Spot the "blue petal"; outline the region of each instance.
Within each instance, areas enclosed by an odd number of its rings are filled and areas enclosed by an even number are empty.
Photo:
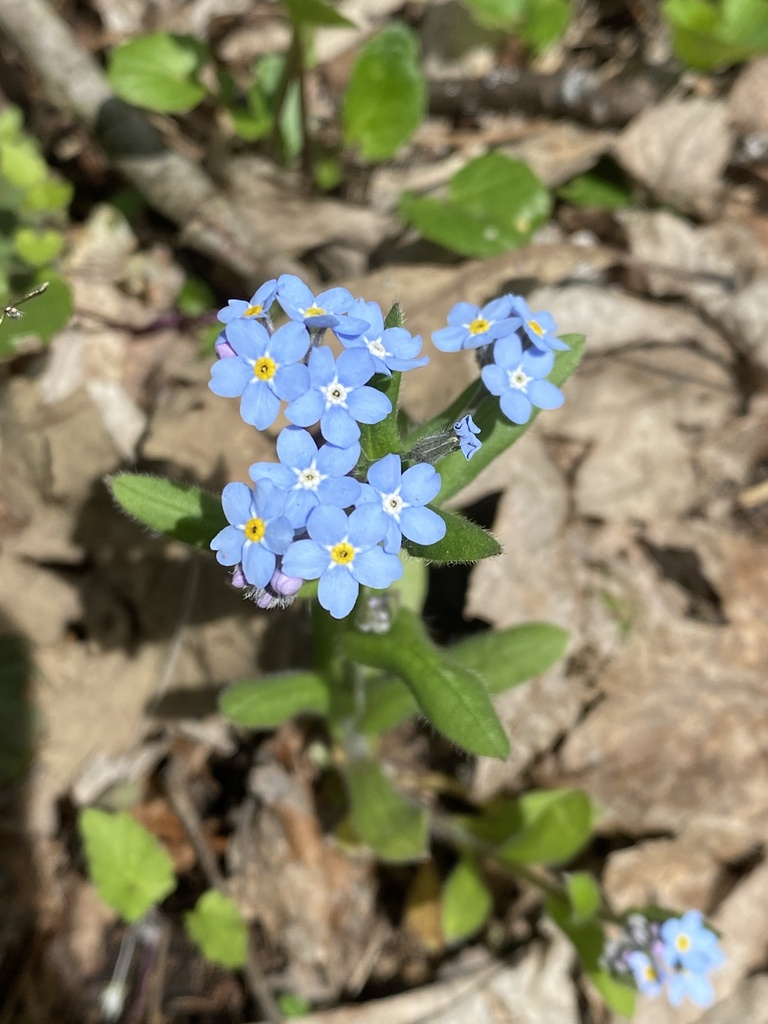
[[[239,318],[230,322],[225,329],[225,335],[226,339],[239,355],[252,360],[258,359],[268,349],[270,340],[269,334],[260,322],[252,318]]]
[[[348,508],[357,502],[360,496],[361,490],[360,482],[350,477],[343,477],[339,478],[330,478],[321,482],[317,490],[317,497],[320,502],[337,506],[341,508]]]
[[[564,395],[555,385],[548,381],[544,380],[533,381],[526,387],[527,394],[532,404],[541,409],[555,409],[561,407],[564,402]]]
[[[386,533],[383,540],[383,548],[386,553],[397,555],[402,545],[402,532],[398,524],[393,516],[388,516],[389,521]]]
[[[313,348],[309,356],[308,366],[310,373],[312,387],[329,384],[336,376],[336,363],[330,349],[324,346]]]
[[[381,308],[378,303],[372,301],[368,302],[362,299],[359,299],[354,301],[347,311],[347,314],[351,317],[367,322],[368,326],[364,333],[372,337],[376,337],[382,334],[384,330],[384,318]]]
[[[340,406],[332,406],[324,410],[320,419],[322,435],[327,441],[340,447],[347,447],[354,444],[360,438],[360,428],[348,411]]]
[[[325,402],[323,397],[319,391],[313,388],[300,397],[290,403],[285,410],[285,415],[289,422],[304,427],[312,426],[319,421],[324,408]]]
[[[369,380],[375,371],[373,359],[367,349],[352,348],[344,351],[339,355],[337,362],[338,381],[347,388],[359,388]]]
[[[296,480],[296,475],[288,467],[275,463],[254,463],[249,469],[249,475],[254,482],[261,480],[268,480],[277,487],[286,490],[292,488]]]
[[[329,560],[329,554],[321,545],[312,540],[300,540],[292,543],[283,558],[282,565],[282,570],[286,575],[307,580],[318,578],[328,568]]]
[[[358,506],[350,515],[348,522],[349,540],[356,548],[365,549],[372,547],[381,541],[389,528],[391,517],[384,512],[379,503],[366,503]]]
[[[211,379],[209,383],[210,390],[215,394],[221,397],[236,397],[240,395],[253,378],[252,367],[242,359],[229,357],[222,359],[211,366]]]
[[[320,473],[332,476],[343,476],[350,472],[356,465],[360,456],[360,445],[356,443],[350,446],[342,448],[329,444],[322,445],[318,453],[316,465]]]
[[[404,500],[412,505],[423,505],[430,501],[438,494],[441,484],[440,474],[430,464],[422,463],[409,468],[403,475],[402,480],[401,495]]]
[[[307,519],[312,510],[318,505],[318,499],[314,492],[304,488],[291,492],[286,508],[286,515],[294,529],[298,531],[306,525]]]
[[[276,561],[275,555],[264,547],[261,543],[246,543],[243,550],[242,567],[246,580],[252,585],[258,587],[266,587],[275,569]]]
[[[261,518],[268,521],[282,515],[287,499],[287,495],[285,491],[276,487],[270,480],[263,479],[255,488],[255,506],[256,514]]]
[[[467,302],[460,302],[455,305],[449,313],[447,318],[448,324],[453,327],[462,326],[470,323],[479,316],[479,307]]]
[[[391,400],[385,395],[372,387],[364,386],[348,395],[347,404],[350,412],[357,421],[368,424],[378,423],[386,417],[392,410]]]
[[[482,368],[481,373],[482,380],[485,385],[492,394],[498,396],[502,394],[509,386],[507,372],[503,370],[498,366],[494,364],[490,364]]]
[[[403,570],[402,564],[396,555],[386,553],[382,548],[374,547],[357,555],[352,564],[352,573],[361,584],[379,589],[383,589],[402,576]]]
[[[481,318],[493,321],[505,320],[510,314],[511,301],[509,295],[505,295],[489,302],[478,311]]]
[[[400,525],[403,535],[416,543],[424,545],[434,544],[443,538],[446,532],[446,523],[437,513],[426,507],[409,507],[402,510],[400,518]]]
[[[278,457],[284,466],[299,469],[304,469],[310,466],[317,455],[317,445],[309,433],[305,430],[298,427],[285,427],[278,436],[276,446]]]
[[[245,483],[235,482],[226,485],[222,493],[222,505],[224,513],[229,523],[242,526],[252,517],[253,492]]]
[[[435,347],[444,352],[455,352],[460,350],[468,336],[468,332],[464,327],[458,326],[450,326],[452,327],[442,328],[432,333],[432,340]]]
[[[277,301],[289,317],[294,320],[303,320],[303,316],[298,310],[308,308],[314,304],[314,297],[307,285],[294,275],[284,274],[278,278]]]
[[[243,530],[233,526],[227,526],[213,538],[210,545],[211,549],[217,552],[217,560],[220,564],[231,566],[238,564],[241,559],[245,538]]]
[[[260,430],[264,430],[271,426],[277,416],[280,406],[280,401],[265,382],[256,381],[245,389],[242,396],[240,410],[242,419]]]
[[[352,295],[347,289],[340,287],[336,287],[324,291],[318,294],[314,304],[320,308],[333,313],[343,313],[347,311],[354,301]]]
[[[318,506],[311,514],[308,519],[307,528],[311,538],[322,545],[332,546],[343,540],[349,532],[349,520],[344,512],[333,506]]]
[[[271,382],[274,391],[282,400],[291,401],[298,399],[308,391],[310,386],[310,376],[307,367],[302,364],[293,364],[286,366],[282,366],[278,368]]]
[[[400,456],[393,453],[384,457],[370,466],[367,475],[368,482],[380,492],[384,494],[392,493],[400,486],[402,477]]]
[[[296,362],[303,358],[309,348],[310,340],[309,333],[304,325],[296,322],[290,322],[279,327],[272,337],[270,349],[278,363],[282,365]]]
[[[275,554],[284,554],[288,549],[294,538],[294,527],[286,516],[279,516],[267,525],[263,542],[264,547]]]
[[[347,315],[342,315],[336,318],[336,322],[333,328],[335,332],[342,340],[348,339],[358,338],[370,332],[370,325],[367,320]]]
[[[529,421],[532,409],[531,401],[519,390],[509,389],[501,398],[500,402],[501,408],[505,415],[514,423],[521,425]]]
[[[494,360],[496,364],[504,369],[514,371],[521,364],[522,358],[522,345],[519,338],[515,335],[498,339],[494,345]]]
[[[350,573],[346,568],[340,567],[323,573],[318,586],[318,598],[320,605],[328,611],[334,618],[339,619],[346,617],[353,610],[359,591],[359,586]]]
[[[430,360],[428,356],[421,357],[416,359],[402,359],[394,356],[388,358],[388,368],[393,371],[406,372],[413,369],[420,368],[428,364]]]
[[[553,368],[555,357],[553,352],[549,350],[543,351],[534,348],[528,350],[523,353],[521,364],[526,373],[536,379],[542,379],[548,375]]]
[[[238,299],[229,299],[226,307],[224,307],[217,312],[217,319],[222,323],[226,324],[238,317],[241,317],[250,304],[244,300]]]
[[[269,309],[274,301],[278,288],[278,283],[276,279],[271,279],[260,286],[250,299],[250,306],[262,306],[265,312],[269,312]]]
[[[507,336],[513,333],[522,326],[522,321],[518,318],[512,318],[499,321],[491,325],[487,332],[486,337],[490,340]]]

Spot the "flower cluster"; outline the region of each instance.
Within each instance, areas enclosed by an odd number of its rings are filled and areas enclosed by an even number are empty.
[[[631,977],[639,991],[647,995],[656,996],[666,987],[669,1000],[673,1007],[679,1006],[686,997],[697,1006],[706,1007],[714,1003],[714,992],[708,973],[723,963],[725,958],[716,936],[706,925],[700,912],[691,910],[680,917],[671,917],[661,923],[650,921],[640,914],[630,914],[621,936],[607,943],[602,958],[603,965],[619,977]]]
[[[440,492],[441,480],[434,463],[458,450],[469,460],[481,447],[480,430],[471,417],[477,402],[450,427],[419,438],[409,452],[393,451],[374,461],[361,449],[362,425],[375,425],[396,413],[386,392],[388,377],[424,366],[429,358],[420,355],[422,340],[403,328],[401,315],[384,316],[378,304],[354,298],[345,288],[332,288],[316,295],[296,276],[284,275],[261,286],[249,300],[231,299],[217,315],[222,325],[209,386],[220,397],[239,398],[242,420],[262,431],[272,426],[281,410],[289,423],[277,436],[277,463],[256,463],[249,468],[253,486],[232,482],[223,489],[222,504],[228,524],[210,543],[220,563],[233,568],[232,582],[262,609],[289,605],[305,580],[317,580],[319,603],[338,619],[347,616],[355,605],[360,586],[387,589],[403,572],[399,552],[404,539],[424,547],[439,542],[447,532],[444,518],[430,506]],[[533,406],[552,409],[562,403],[562,394],[545,378],[553,367],[555,349],[568,348],[556,337],[554,321],[545,313],[533,314],[519,296],[504,296],[481,308],[460,302],[449,315],[449,327],[434,334],[436,344],[448,352],[473,347],[482,357],[482,394],[499,395],[502,411],[516,423],[526,422]],[[337,355],[323,340],[332,330],[342,351]],[[283,312],[278,326],[272,318],[276,305]],[[317,427],[321,441],[308,431]]]

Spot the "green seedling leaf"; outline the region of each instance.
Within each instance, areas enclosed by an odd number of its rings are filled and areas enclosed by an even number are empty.
[[[576,872],[567,877],[566,884],[567,894],[570,901],[572,917],[576,923],[588,921],[595,917],[602,905],[602,898],[599,886],[594,877],[589,872]]]
[[[354,23],[337,12],[334,7],[322,0],[282,0],[293,23],[298,26],[317,27],[355,27]]]
[[[165,479],[130,473],[118,473],[107,480],[112,496],[125,512],[154,531],[195,547],[208,550],[212,539],[227,523],[219,498],[206,492],[195,486],[178,484]]]
[[[403,680],[411,691],[420,709],[432,725],[465,750],[475,754],[504,758],[509,753],[509,742],[496,713],[485,685],[477,674],[454,663],[429,641],[419,617],[403,608],[388,633],[379,635],[351,630],[344,637],[347,653],[355,661],[366,666],[395,674]]]
[[[207,283],[200,278],[187,276],[176,298],[176,308],[184,315],[188,317],[196,317],[212,309],[215,303],[215,296]],[[223,325],[214,326],[218,334]]]
[[[426,85],[420,60],[418,39],[415,33],[402,22],[394,22],[372,37],[360,52],[352,71],[342,110],[345,143],[358,147],[365,160],[378,161],[389,159],[410,137],[422,121],[426,110]]]
[[[137,921],[153,906],[160,902],[176,888],[176,880],[170,856],[155,837],[126,812],[114,814],[94,808],[81,811],[79,822],[90,877],[103,901],[130,923]]]
[[[11,184],[24,189],[29,189],[46,181],[50,173],[47,165],[37,146],[31,139],[24,137],[16,137],[0,142],[0,175],[8,179]]]
[[[197,79],[197,75],[204,64],[210,59],[207,48],[191,36],[159,32],[136,38],[116,48],[111,55],[108,68],[108,78],[117,95],[127,102],[163,113],[182,113],[195,108],[206,95],[206,90]]]
[[[246,964],[248,935],[246,925],[235,901],[217,890],[209,890],[200,897],[194,909],[185,915],[185,926],[188,934],[209,962],[230,969],[242,968]]]
[[[307,671],[303,671],[277,673],[263,676],[257,679],[240,681],[228,687],[220,696],[219,705],[222,714],[234,723],[256,729],[268,729],[277,727],[298,714],[305,713],[326,716],[330,708],[330,698],[327,683],[320,675]]]
[[[486,28],[511,31],[515,29],[525,15],[528,0],[462,0],[473,18],[480,25]]]
[[[572,179],[557,190],[558,197],[574,205],[595,209],[612,210],[630,207],[633,203],[632,193],[626,178],[616,164],[604,159],[593,169]]]
[[[28,189],[24,197],[22,208],[25,212],[34,213],[53,213],[66,210],[71,202],[74,192],[74,186],[68,181],[49,176],[45,181],[39,183]]]
[[[594,813],[589,797],[581,790],[561,789],[535,791],[521,796],[517,802],[521,820],[521,827],[515,836],[499,848],[500,857],[507,863],[557,865],[572,859],[588,842],[592,833]]]
[[[389,862],[406,862],[423,859],[426,854],[428,833],[426,811],[406,799],[393,785],[377,760],[356,758],[349,760],[342,768],[350,803],[350,821],[354,831],[360,839],[373,850],[380,859]]]
[[[442,929],[445,940],[449,943],[459,942],[473,935],[485,925],[493,909],[493,898],[474,857],[465,854],[447,878],[443,891],[441,907]]]
[[[424,546],[403,538],[403,547],[411,556],[421,558],[431,562],[456,564],[461,563],[471,563],[500,554],[502,549],[491,533],[471,521],[460,513],[435,508],[429,505],[446,523],[446,533],[443,539],[431,545]]]
[[[526,424],[519,426],[510,422],[501,411],[498,398],[490,396],[483,400],[474,416],[475,421],[481,429],[480,439],[483,445],[468,462],[460,452],[454,453],[441,460],[438,467],[441,477],[440,501],[444,502],[456,494],[480,473],[488,465],[528,430],[536,419],[540,410],[534,409],[531,418]],[[571,346],[570,351],[557,352],[554,368],[548,379],[560,388],[576,368],[583,354],[585,340],[583,335],[570,334],[561,336],[563,340]]]
[[[47,268],[35,275],[35,279],[29,284],[29,290],[46,280],[50,283],[45,292],[27,302],[21,307],[24,314],[19,320],[6,317],[0,327],[0,357],[12,355],[20,346],[23,339],[38,338],[45,344],[68,323],[72,313],[72,301],[70,289],[63,279],[56,273]],[[15,296],[8,296],[8,300],[12,301]]]
[[[511,159],[500,153],[492,152],[471,161],[452,178],[448,186],[448,198],[444,200],[405,193],[400,202],[400,214],[427,238],[463,255],[481,258],[493,256],[525,244],[537,228],[550,218],[552,203],[549,191],[524,162]]]
[[[62,233],[52,229],[40,231],[25,227],[21,227],[15,232],[14,239],[16,251],[21,260],[30,266],[36,268],[45,266],[57,257],[63,249],[65,240]]]
[[[311,1008],[311,1003],[299,995],[292,993],[285,993],[277,997],[277,1002],[281,1012],[286,1018],[300,1017],[310,1012]]]
[[[235,131],[239,137],[247,141],[255,141],[268,135],[272,128],[273,118],[266,95],[258,82],[254,82],[245,92],[246,105],[230,105],[230,111]]]
[[[717,70],[739,62],[768,47],[766,39],[768,12],[767,0],[727,0],[719,5],[703,0],[665,0],[661,9],[671,25],[673,48],[677,57],[687,65],[699,71]]]
[[[561,39],[568,26],[570,18],[570,7],[569,0],[527,0],[525,15],[519,30],[520,37],[537,54],[544,51]]]

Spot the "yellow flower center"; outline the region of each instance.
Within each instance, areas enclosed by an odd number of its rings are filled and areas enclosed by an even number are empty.
[[[527,323],[528,327],[539,337],[543,336],[544,331],[538,323],[534,320],[529,320]]]
[[[689,936],[681,934],[677,936],[675,942],[676,948],[681,952],[685,952],[691,947],[691,942]]]
[[[339,565],[345,566],[351,564],[355,555],[355,548],[347,541],[343,541],[333,546],[330,553],[332,561]]]
[[[263,312],[263,305],[250,305],[245,311],[243,315],[247,317],[257,316]]]
[[[647,964],[643,969],[643,975],[644,979],[650,982],[654,982],[658,980],[658,975],[655,969],[652,964]]]
[[[469,324],[469,330],[470,334],[475,335],[487,332],[490,326],[490,322],[483,318],[478,317]]]
[[[263,539],[266,529],[266,524],[262,518],[254,517],[247,522],[244,529],[245,534],[248,540],[254,543],[258,543]]]
[[[317,306],[311,306],[305,310],[305,316],[309,317],[314,316],[324,315],[326,311],[322,308]]]
[[[264,381],[270,380],[275,374],[277,367],[275,361],[270,357],[265,355],[261,357],[254,363],[253,368],[254,377]]]

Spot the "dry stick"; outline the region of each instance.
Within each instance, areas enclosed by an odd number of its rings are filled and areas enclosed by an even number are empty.
[[[181,227],[181,242],[226,265],[247,280],[257,280],[286,272],[302,273],[297,263],[275,248],[275,240],[266,236],[254,215],[232,203],[200,167],[182,155],[169,150],[158,132],[142,112],[117,98],[103,72],[90,53],[82,48],[67,24],[45,0],[0,0],[0,31],[16,44],[43,82],[49,102],[70,109],[106,151],[115,167],[139,190],[150,205]]]
[[[186,787],[186,774],[182,758],[178,754],[171,759],[165,774],[166,789],[170,803],[181,820],[197,856],[206,879],[211,887],[227,895],[225,882],[214,854],[204,837],[200,818]],[[246,963],[243,971],[252,996],[272,1024],[283,1024],[283,1017],[261,969],[249,932]]]

